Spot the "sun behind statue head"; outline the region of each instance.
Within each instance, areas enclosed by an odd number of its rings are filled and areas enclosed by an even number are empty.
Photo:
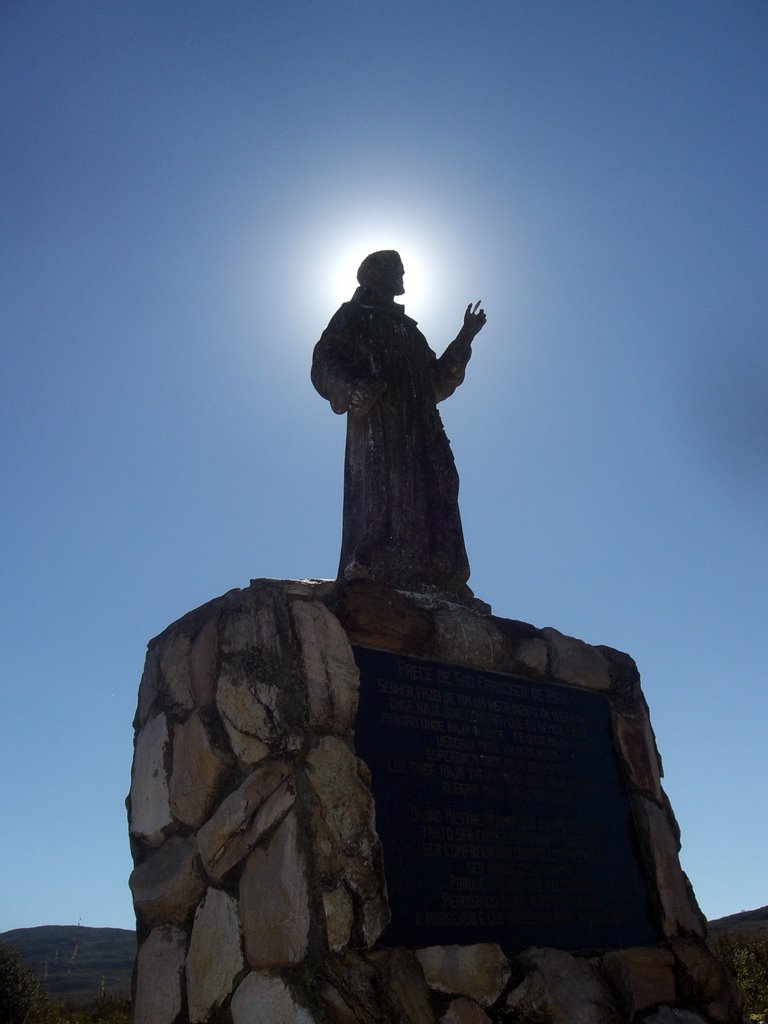
[[[405,291],[403,279],[404,271],[403,263],[398,252],[394,250],[381,250],[370,254],[363,260],[357,272],[358,283],[376,293],[389,298],[396,295],[402,295]]]

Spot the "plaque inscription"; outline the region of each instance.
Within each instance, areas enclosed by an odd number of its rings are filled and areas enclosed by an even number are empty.
[[[392,920],[380,940],[386,945],[420,946],[496,942],[508,950],[541,944],[569,950],[648,944],[660,938],[651,922],[648,890],[635,847],[634,828],[611,738],[610,709],[604,696],[551,682],[534,682],[505,675],[415,659],[357,646],[353,649],[361,675],[360,702],[355,734],[356,750],[371,769],[378,832],[382,842]]]

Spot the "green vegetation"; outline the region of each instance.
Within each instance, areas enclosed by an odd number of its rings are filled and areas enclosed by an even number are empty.
[[[736,932],[714,938],[710,943],[712,950],[732,971],[745,997],[745,1016],[754,1021],[768,1021],[768,939],[744,937]]]
[[[23,961],[18,951],[9,945],[0,945],[0,1020],[5,1024],[27,1024],[39,1001],[38,984],[33,969]]]
[[[74,1004],[67,1002],[59,1003],[48,1000],[42,1001],[36,1010],[30,1017],[26,1024],[130,1024],[130,1004],[129,1000],[107,996],[103,996],[85,1003]]]

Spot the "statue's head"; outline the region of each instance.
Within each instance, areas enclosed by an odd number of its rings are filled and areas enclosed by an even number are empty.
[[[403,276],[404,270],[400,254],[393,250],[383,250],[368,255],[361,264],[357,273],[357,279],[360,285],[366,287],[379,294],[389,297],[404,294]]]

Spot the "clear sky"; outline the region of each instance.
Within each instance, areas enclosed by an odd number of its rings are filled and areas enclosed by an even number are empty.
[[[188,610],[254,577],[332,577],[336,570],[340,532],[344,423],[312,389],[308,374],[312,347],[333,311],[353,292],[355,266],[370,250],[398,247],[406,265],[406,306],[437,351],[456,335],[467,302],[481,298],[488,315],[463,387],[441,407],[462,479],[461,505],[474,590],[500,614],[629,651],[639,664],[683,841],[682,859],[707,917],[768,904],[768,775],[766,645],[768,638],[768,4],[763,0],[388,0],[208,0],[5,0],[0,6],[0,252],[3,692],[0,736],[0,930],[51,923],[133,927],[124,800],[128,790],[136,693],[147,641]]]

